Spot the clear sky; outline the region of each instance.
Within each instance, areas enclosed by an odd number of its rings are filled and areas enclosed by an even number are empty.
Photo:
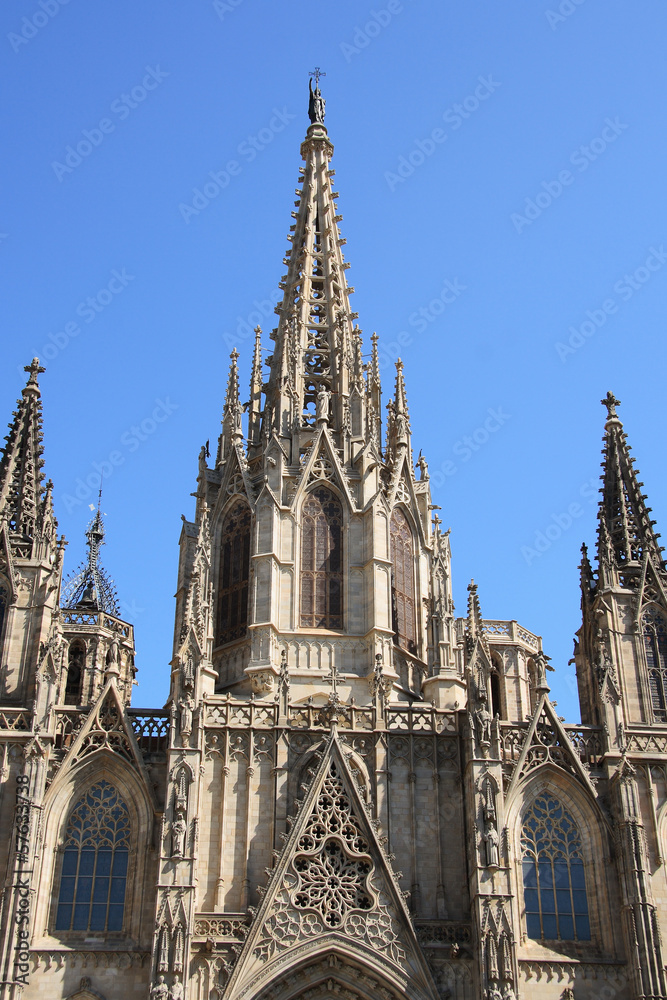
[[[8,420],[24,381],[22,369],[36,353],[44,362],[45,472],[53,478],[59,527],[68,538],[67,572],[82,559],[96,473],[104,467],[107,540],[102,561],[117,583],[125,615],[135,623],[140,685],[133,704],[158,706],[167,696],[181,514],[192,517],[198,448],[217,437],[231,348],[239,347],[243,384],[248,380],[252,325],[270,329],[307,119],[307,72],[321,66],[346,251],[362,331],[381,335],[385,402],[393,384],[393,359],[404,358],[414,446],[426,454],[445,527],[451,527],[456,613],[465,614],[467,583],[476,578],[484,617],[516,619],[542,637],[555,669],[551,691],[568,722],[580,720],[572,665],[572,637],[579,623],[578,563],[580,542],[594,543],[603,409],[598,402],[610,387],[623,402],[620,409],[659,528],[667,528],[664,385],[667,258],[665,104],[667,7],[658,0],[479,0],[277,3],[264,0],[68,0],[9,0],[0,11],[0,54],[4,83],[0,239],[3,358],[0,387]]]

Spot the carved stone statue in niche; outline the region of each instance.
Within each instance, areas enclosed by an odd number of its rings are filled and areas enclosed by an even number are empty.
[[[180,705],[180,729],[182,744],[192,731],[192,724],[194,703],[194,699],[187,693],[181,700]]]
[[[187,825],[182,814],[179,813],[173,822],[171,834],[171,857],[176,858],[183,858],[185,855],[185,843],[187,832]]]
[[[318,422],[327,422],[329,418],[330,393],[323,385],[317,393],[316,412],[316,418]]]
[[[169,994],[169,990],[166,984],[164,975],[159,975],[156,983],[151,987],[150,994],[151,1000],[167,1000]]]
[[[488,822],[485,827],[483,838],[485,845],[485,854],[486,866],[495,868],[499,867],[499,836],[495,827],[492,823]]]
[[[484,688],[480,688],[478,694],[478,704],[475,710],[475,714],[476,732],[478,741],[481,746],[490,745],[491,741],[491,727],[492,717],[487,705],[486,692]]]
[[[174,975],[174,981],[169,992],[169,996],[170,1000],[182,1000],[183,996],[183,985],[180,980],[180,975]]]

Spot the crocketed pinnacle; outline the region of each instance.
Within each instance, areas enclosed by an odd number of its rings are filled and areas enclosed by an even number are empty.
[[[12,541],[22,546],[21,555],[30,555],[25,546],[33,543],[43,512],[43,504],[42,413],[41,398],[37,377],[46,370],[39,365],[38,359],[34,358],[29,366],[24,369],[30,376],[17,404],[0,461],[0,522],[7,524]]]
[[[475,643],[478,639],[483,640],[485,638],[482,625],[482,617],[476,583],[472,579],[467,589],[468,593],[467,618],[465,631],[468,648],[471,650]]]
[[[250,398],[248,408],[249,415],[248,424],[248,440],[249,446],[259,443],[259,438],[261,419],[261,402],[263,383],[261,349],[261,329],[258,325],[255,329],[255,340],[250,382]]]
[[[231,362],[225,399],[223,408],[222,431],[219,438],[217,458],[217,465],[221,464],[226,458],[232,446],[237,443],[241,443],[243,438],[242,421],[243,408],[240,399],[239,377],[237,362],[239,355],[235,348],[230,355]]]
[[[100,548],[104,544],[105,532],[101,507],[101,489],[97,509],[86,531],[88,558],[69,579],[63,584],[61,600],[62,607],[70,609],[79,608],[84,610],[99,611],[118,617],[120,616],[118,597],[113,580],[107,574],[100,564]]]
[[[657,541],[659,536],[652,528],[656,522],[650,519],[650,508],[645,505],[646,497],[641,491],[642,483],[638,481],[625,432],[616,411],[620,402],[610,391],[602,402],[607,407],[602,468],[602,498],[599,505],[598,560],[601,568],[607,566],[618,571],[639,571],[644,554],[648,555],[654,567],[659,570],[663,569],[662,550]]]

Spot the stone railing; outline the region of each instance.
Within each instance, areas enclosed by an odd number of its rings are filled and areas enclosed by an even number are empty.
[[[657,731],[652,727],[648,727],[640,729],[634,727],[630,730],[626,730],[625,737],[625,747],[628,753],[637,754],[663,755],[667,754],[667,733]]]
[[[219,701],[210,701],[205,704],[204,727],[272,728],[279,723],[279,709],[277,704],[251,701],[236,701],[226,699]],[[384,724],[380,724],[378,728],[406,732],[457,733],[457,712],[448,712],[420,702],[411,706],[393,706],[386,709]],[[297,729],[328,729],[330,724],[324,706],[306,703],[288,705],[287,727]],[[358,706],[354,704],[343,704],[338,722],[338,729],[369,732],[378,727],[377,713],[373,706]]]
[[[538,652],[542,647],[540,638],[520,625],[516,620],[482,620],[482,630],[489,640],[496,639],[510,643],[517,643],[523,645],[533,652]],[[457,639],[461,641],[465,635],[466,619],[461,618],[456,620]]]
[[[161,755],[165,754],[168,747],[169,727],[169,712],[138,708],[128,710],[128,717],[139,746],[144,756]]]
[[[243,940],[247,934],[249,927],[247,914],[238,914],[200,913],[195,916],[193,939],[238,942]]]
[[[472,941],[472,928],[470,924],[461,922],[436,920],[425,920],[415,919],[415,930],[419,943],[423,946],[432,947],[458,945],[469,945]]]
[[[25,710],[17,709],[0,709],[0,730],[15,732],[23,732],[27,733],[31,731],[31,713]]]
[[[102,612],[88,612],[70,609],[62,609],[62,620],[64,625],[92,626],[104,628],[125,638],[132,639],[133,626],[126,623],[115,617]]]

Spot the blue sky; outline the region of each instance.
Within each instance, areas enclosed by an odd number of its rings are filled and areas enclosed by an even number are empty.
[[[84,535],[94,491],[80,485],[104,468],[108,542],[102,554],[137,636],[140,706],[161,704],[167,695],[181,513],[192,516],[198,449],[218,432],[231,346],[241,351],[242,381],[247,383],[251,342],[246,333],[258,320],[269,331],[306,126],[308,70],[321,66],[347,255],[361,329],[381,336],[385,401],[393,383],[393,360],[403,357],[415,447],[427,456],[444,525],[451,528],[456,611],[465,615],[466,585],[475,577],[485,617],[513,618],[541,636],[555,668],[551,690],[568,722],[580,720],[571,665],[572,637],[579,623],[578,563],[580,542],[594,543],[603,410],[598,401],[613,388],[659,526],[667,527],[664,388],[667,281],[664,108],[666,7],[657,1],[483,0],[275,3],[252,0],[142,0],[141,5],[123,0],[10,0],[0,11],[0,50],[5,84],[0,242],[4,363],[0,383],[7,420],[24,381],[22,368],[36,352],[44,361],[45,456],[71,572],[85,554]]]

